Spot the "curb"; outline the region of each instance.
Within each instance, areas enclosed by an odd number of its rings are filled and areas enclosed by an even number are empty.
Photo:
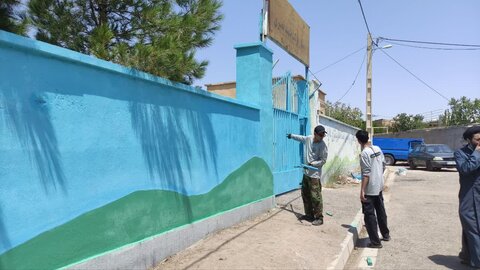
[[[344,239],[340,245],[341,249],[340,253],[336,257],[334,261],[326,268],[330,270],[335,269],[344,269],[345,266],[355,246],[356,241],[358,240],[359,234],[364,224],[363,217],[362,209],[360,208],[351,224],[346,237]],[[394,172],[388,169],[384,172],[385,186],[390,186],[394,176],[395,176]]]
[[[335,260],[331,263],[327,269],[344,269],[345,265],[347,262],[355,246],[355,244],[358,239],[359,233],[362,228],[364,224],[362,217],[363,216],[362,209],[360,209],[354,219],[350,225],[351,226],[349,230],[347,235],[341,244],[341,252],[337,255]]]

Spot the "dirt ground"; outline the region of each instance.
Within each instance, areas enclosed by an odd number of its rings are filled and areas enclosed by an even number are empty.
[[[473,269],[461,264],[458,257],[461,247],[461,226],[458,214],[458,192],[459,188],[458,173],[455,169],[443,169],[439,171],[428,171],[422,168],[417,170],[408,170],[406,175],[396,177],[394,183],[391,187],[390,199],[385,197],[389,228],[392,240],[383,244],[383,248],[379,250],[377,255],[371,257],[375,265],[369,269],[453,269],[460,270]],[[357,244],[358,249],[354,250],[345,269],[358,269],[361,264],[365,265],[365,257],[364,248],[369,241],[366,234],[360,236],[361,240]]]
[[[276,198],[277,207],[266,213],[237,225],[218,232],[207,237],[181,252],[168,258],[154,268],[155,270],[166,269],[325,269],[335,260],[341,250],[341,244],[347,235],[350,225],[360,208],[359,196],[359,184],[348,184],[333,188],[324,188],[322,192],[324,203],[324,218],[325,224],[321,226],[312,226],[309,222],[300,221],[296,218],[303,214],[303,205],[299,189]]]

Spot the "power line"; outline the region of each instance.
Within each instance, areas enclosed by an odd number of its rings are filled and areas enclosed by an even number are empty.
[[[314,90],[309,96],[309,100],[312,96],[313,98],[313,96],[317,90],[319,90],[322,84],[320,80],[316,77],[314,73],[313,74],[309,68],[308,71],[309,72],[315,77],[316,81],[317,80],[319,84],[317,88],[315,89]]]
[[[392,39],[383,37],[379,37],[379,39],[383,40],[392,41],[404,42],[411,43],[427,44],[434,45],[454,46],[465,47],[476,47],[480,48],[480,45],[474,44],[467,44],[449,43],[436,42],[426,41],[409,40],[399,39]]]
[[[414,115],[412,116],[419,115],[424,116],[424,118],[439,117],[437,116],[443,115],[443,114],[448,108],[446,109],[439,109],[425,112],[419,113],[414,113],[410,114],[406,113],[408,115]],[[393,118],[397,116],[398,116],[398,114],[394,116],[390,115],[375,115],[373,116],[380,117]]]
[[[423,49],[438,50],[449,50],[453,51],[460,50],[480,50],[480,46],[479,48],[446,48],[434,47],[420,46],[414,45],[402,44],[397,42],[393,42],[389,41],[389,43],[401,46],[417,48]]]
[[[314,73],[312,74],[316,74],[336,64],[346,59],[352,55],[353,55],[358,52],[366,48],[366,46],[364,46],[355,51],[334,62],[326,66]]]
[[[442,112],[446,110],[447,109],[445,109],[441,108],[443,109],[438,109],[424,112],[420,113],[416,113],[419,114],[423,115],[424,114],[428,114],[433,112],[437,112],[441,111]]]
[[[358,0],[364,21],[365,24],[368,32],[370,36],[372,36],[369,26],[367,22],[367,21],[363,8],[361,1],[362,0]],[[373,43],[377,46],[376,42],[372,40]]]
[[[436,90],[421,79],[412,72],[405,67],[396,60],[382,49],[379,46],[380,51],[386,55],[392,60],[396,63],[411,75],[423,84],[436,93],[447,101],[449,102],[450,100],[438,91]]]
[[[366,52],[362,60],[361,64],[353,81],[351,85],[347,91],[342,95],[342,97],[338,99],[335,103],[338,102],[344,98],[349,92],[353,87],[355,84],[361,70],[365,61],[367,53]]]

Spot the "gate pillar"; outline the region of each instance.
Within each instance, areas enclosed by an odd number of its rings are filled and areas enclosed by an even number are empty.
[[[272,91],[272,58],[273,52],[261,42],[237,45],[235,45],[236,53],[236,96],[238,100],[245,101],[257,105],[260,109],[260,134],[251,134],[253,140],[258,140],[260,153],[260,157],[264,159],[272,169],[273,141],[273,114]],[[241,152],[241,145],[239,149]]]

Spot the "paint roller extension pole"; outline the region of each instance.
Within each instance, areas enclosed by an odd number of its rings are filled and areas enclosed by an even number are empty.
[[[319,171],[319,169],[315,167],[309,165],[303,164],[300,165],[302,166],[295,166],[296,168],[300,168],[300,167],[311,170],[315,171]]]

